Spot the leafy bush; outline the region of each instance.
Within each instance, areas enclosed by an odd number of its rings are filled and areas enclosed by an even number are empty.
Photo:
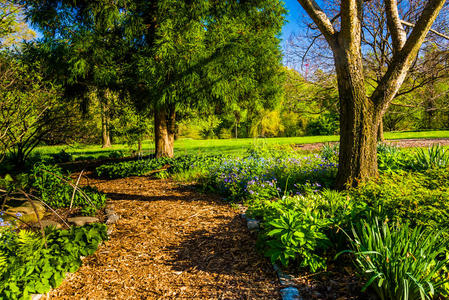
[[[167,164],[170,159],[168,158],[158,158],[160,159],[155,159],[132,161],[124,162],[108,164],[103,165],[96,168],[96,172],[97,176],[110,179],[123,178],[131,176],[139,176],[147,174],[152,171],[157,170],[163,168]]]
[[[92,224],[84,227],[73,227],[68,230],[57,230],[51,227],[46,228],[46,248],[44,240],[39,234],[23,230],[16,233],[8,227],[1,228],[0,241],[0,299],[29,299],[31,294],[47,293],[52,288],[59,286],[67,273],[76,271],[82,264],[80,257],[89,255],[95,252],[100,242],[107,239],[106,226],[102,224]]]
[[[316,119],[309,122],[306,127],[306,134],[309,135],[333,135],[338,133],[339,128],[339,124],[338,115],[332,114],[326,114],[323,116],[321,116]]]
[[[59,167],[39,164],[32,169],[31,174],[32,187],[36,190],[38,196],[47,204],[55,208],[68,207],[72,204],[75,207],[79,207],[83,215],[92,215],[99,209],[104,206],[107,196],[99,192],[96,188],[88,186],[86,187],[77,187],[77,190],[74,194],[74,186],[75,186],[70,177],[64,175]]]
[[[399,171],[394,173],[381,175],[378,179],[363,183],[356,189],[350,191],[351,196],[365,203],[374,208],[381,207],[383,213],[391,219],[410,222],[414,225],[428,226],[435,229],[449,228],[449,169],[441,169],[439,170],[428,170],[422,173],[416,172],[409,172]]]
[[[378,143],[377,149],[378,167],[380,171],[388,171],[405,170],[410,169],[413,162],[413,157],[406,152],[402,151],[399,147],[382,143]]]
[[[312,193],[305,196],[284,197],[276,201],[262,200],[251,202],[247,212],[250,216],[261,220],[261,229],[258,242],[264,253],[274,262],[279,261],[285,265],[294,260],[299,267],[307,267],[313,272],[322,269],[326,269],[327,251],[331,246],[338,247],[342,239],[337,232],[341,232],[340,228],[348,228],[349,224],[365,209],[364,205],[345,197],[342,193],[326,190],[321,193]]]
[[[339,148],[339,144],[334,144],[334,145],[327,143],[325,143],[322,148],[320,154],[322,158],[330,163],[338,164],[338,156]]]
[[[414,169],[417,170],[425,170],[435,168],[445,168],[449,166],[449,151],[446,151],[443,147],[438,144],[435,144],[430,147],[426,151],[422,149],[418,149],[418,150],[415,156],[415,160]]]
[[[97,176],[110,179],[119,178],[123,178],[131,176],[141,176],[167,167],[167,172],[174,174],[184,172],[193,169],[204,169],[210,167],[208,166],[222,157],[222,156],[191,155],[186,155],[173,158],[168,158],[166,157],[125,162],[109,164],[106,164],[96,168],[96,172]]]
[[[111,151],[108,155],[108,158],[115,159],[121,158],[125,156],[124,155],[123,151],[119,150],[115,151]]]
[[[64,150],[62,150],[59,152],[51,155],[51,156],[54,163],[61,163],[73,161],[73,157],[72,154],[68,153]]]
[[[355,256],[355,261],[360,275],[366,282],[364,289],[371,286],[381,299],[395,299],[399,300],[412,299],[432,299],[440,294],[444,284],[449,280],[443,269],[449,267],[449,260],[445,259],[449,239],[443,237],[441,233],[430,230],[425,230],[420,227],[413,228],[406,224],[400,226],[390,225],[386,222],[381,223],[375,218],[368,222],[362,221],[360,225],[353,228],[352,252]]]

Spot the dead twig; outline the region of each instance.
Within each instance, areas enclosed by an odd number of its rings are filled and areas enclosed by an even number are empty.
[[[31,196],[42,203],[43,204],[55,214],[69,229],[70,225],[54,210],[54,209],[42,200],[35,196],[31,194],[29,195]]]
[[[82,170],[76,182],[75,186],[73,190],[72,196],[70,204],[69,209],[72,209],[72,206],[74,199],[76,191],[77,188],[82,175],[84,171],[85,170]]]

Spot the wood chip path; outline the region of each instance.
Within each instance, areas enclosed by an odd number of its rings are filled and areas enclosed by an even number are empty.
[[[89,179],[89,184],[97,186],[100,190],[108,194],[114,209],[121,217],[114,227],[110,239],[100,246],[95,254],[85,259],[82,267],[75,273],[69,274],[61,286],[50,293],[49,299],[279,299],[279,286],[274,272],[268,261],[255,250],[255,237],[249,233],[239,215],[239,211],[224,203],[217,197],[196,192],[189,186],[181,186],[169,180],[152,179],[145,177],[132,177],[123,179],[105,181]]]

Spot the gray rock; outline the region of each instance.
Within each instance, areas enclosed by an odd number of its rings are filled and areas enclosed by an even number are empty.
[[[95,217],[81,216],[80,217],[68,218],[67,221],[77,226],[83,226],[86,224],[95,223],[99,222],[99,219]]]
[[[280,289],[281,296],[283,300],[298,300],[302,299],[300,296],[298,289],[294,287],[288,287],[281,290]]]
[[[114,213],[115,214],[111,214],[107,216],[107,219],[106,224],[111,225],[109,224],[113,224],[115,223],[119,220],[120,216]]]
[[[253,219],[247,219],[247,226],[249,230],[255,230],[259,229],[259,223],[261,223],[257,220]]]

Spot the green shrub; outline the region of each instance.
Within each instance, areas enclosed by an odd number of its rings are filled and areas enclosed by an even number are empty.
[[[321,157],[328,162],[336,164],[338,161],[339,144],[334,144],[334,145],[327,143],[325,143],[322,148],[320,152]]]
[[[401,150],[399,147],[382,143],[378,143],[377,149],[378,167],[380,171],[389,171],[406,170],[410,170],[413,165],[413,156],[407,152]]]
[[[32,187],[36,192],[37,196],[43,201],[54,208],[70,207],[71,203],[73,207],[79,207],[83,215],[92,215],[99,209],[104,206],[107,196],[99,192],[96,188],[88,186],[86,187],[77,187],[77,190],[74,194],[74,184],[70,177],[63,174],[61,168],[56,166],[37,164],[32,170],[30,176]]]
[[[332,114],[326,114],[323,116],[321,116],[316,119],[309,122],[306,127],[306,134],[309,135],[333,135],[338,133],[339,128],[339,124],[338,115]]]
[[[57,230],[51,227],[46,228],[46,248],[44,240],[40,234],[22,230],[17,233],[8,228],[2,227],[0,237],[0,299],[29,299],[31,294],[47,293],[52,288],[59,286],[67,273],[76,271],[82,264],[80,257],[89,255],[95,252],[100,242],[107,239],[106,226],[102,224],[92,224],[84,227],[73,227],[68,230]]]
[[[352,229],[354,237],[351,242],[356,264],[359,274],[366,282],[364,289],[371,286],[381,299],[403,300],[408,299],[432,299],[441,294],[444,285],[448,280],[448,274],[444,274],[444,269],[449,266],[449,260],[445,259],[449,238],[444,238],[441,232],[426,230],[420,227],[412,228],[408,224],[396,225],[391,225],[386,222],[381,223],[376,217],[367,222],[363,221],[357,226]]]
[[[168,174],[175,174],[188,171],[192,169],[205,169],[210,167],[208,166],[222,157],[222,156],[189,155],[188,155],[171,158],[166,158],[166,157],[125,162],[118,163],[106,164],[96,168],[96,172],[97,176],[110,179],[121,178],[132,176],[140,176],[148,174],[152,172],[160,170],[166,167]]]
[[[363,183],[356,189],[350,191],[351,196],[359,201],[363,202],[374,208],[381,207],[384,214],[391,219],[410,222],[414,225],[428,226],[435,229],[449,228],[449,169],[442,169],[440,170],[428,170],[422,173],[416,172],[406,172],[402,171],[394,173],[381,175],[378,179]]]
[[[60,152],[53,154],[51,154],[52,160],[55,163],[63,163],[73,161],[73,157],[72,154],[68,153],[64,150],[61,150]]]
[[[124,155],[123,151],[119,150],[115,150],[117,151],[113,151],[109,152],[108,157],[109,158],[114,159],[118,159],[124,157]]]
[[[266,200],[252,201],[248,209],[248,215],[261,220],[258,243],[265,254],[274,262],[279,261],[285,266],[293,261],[300,267],[307,267],[313,272],[327,267],[326,263],[328,255],[327,251],[332,247],[341,247],[345,245],[340,242],[345,240],[341,233],[341,228],[348,228],[353,220],[365,210],[364,205],[352,200],[338,192],[326,190],[321,193],[314,193],[303,196],[285,197],[274,201]]]
[[[167,158],[161,158],[157,159],[149,159],[116,163],[108,164],[103,165],[96,168],[96,173],[98,177],[111,179],[122,178],[132,176],[139,176],[148,174],[149,172],[163,168],[168,162],[171,159]]]

